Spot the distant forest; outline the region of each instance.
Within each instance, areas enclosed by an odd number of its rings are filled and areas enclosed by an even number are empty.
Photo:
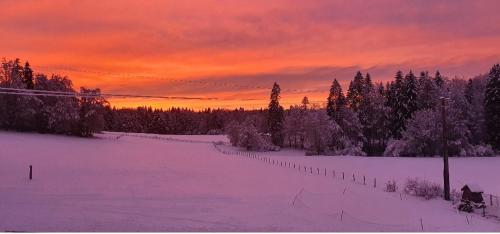
[[[280,105],[280,86],[276,82],[272,87],[269,105],[266,109],[255,110],[233,109],[207,109],[198,111],[182,108],[156,109],[149,107],[127,108],[112,108],[100,94],[100,90],[81,88],[78,96],[69,78],[56,75],[34,74],[27,61],[23,67],[19,59],[8,61],[3,59],[0,75],[0,129],[89,136],[103,130],[109,131],[166,134],[227,134],[232,144],[250,150],[278,150],[285,147],[304,149],[308,155],[428,156],[440,155],[443,149],[443,128],[442,103],[445,104],[445,133],[448,153],[452,156],[492,156],[500,151],[500,65],[494,65],[488,73],[467,80],[443,77],[439,72],[431,74],[426,71],[415,74],[411,71],[405,74],[399,70],[395,75],[394,80],[385,84],[373,82],[370,74],[356,73],[345,95],[337,79],[333,79],[329,94],[325,98],[327,102],[326,106],[311,105],[305,96],[301,103],[285,108]]]

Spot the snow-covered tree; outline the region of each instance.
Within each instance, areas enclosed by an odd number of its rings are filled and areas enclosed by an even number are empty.
[[[104,106],[108,103],[101,97],[101,93],[100,89],[92,89],[80,88],[80,93],[85,96],[81,96],[80,105],[79,115],[78,130],[78,134],[82,136],[92,136],[93,133],[101,131],[104,127],[104,119],[103,115],[104,111]]]
[[[355,76],[353,81],[351,81],[349,87],[346,100],[349,107],[355,111],[357,111],[362,101],[363,97],[363,93],[365,85],[364,86],[365,81],[361,72],[359,71],[358,71]]]
[[[436,85],[439,89],[442,89],[444,87],[444,83],[445,83],[443,78],[439,71],[436,71],[435,78],[434,76],[434,81]]]
[[[387,104],[391,109],[390,121],[391,125],[391,137],[398,139],[401,137],[401,133],[404,129],[404,125],[406,120],[405,115],[406,109],[403,96],[403,75],[401,71],[397,71],[394,82],[391,82],[387,90]]]
[[[286,112],[284,124],[285,143],[290,147],[299,148],[303,148],[303,144],[305,136],[305,122],[307,111],[307,109],[304,109],[304,106],[291,106],[289,110]]]
[[[322,111],[317,110],[313,110],[308,113],[305,124],[305,147],[307,150],[308,154],[320,155],[324,155],[328,153],[330,148],[334,144],[334,140],[342,137],[340,133],[341,131],[340,127],[325,113]]]
[[[240,125],[241,129],[240,132],[239,141],[237,145],[240,147],[244,148],[248,151],[253,150],[255,151],[263,149],[265,147],[265,143],[263,137],[258,133],[257,129],[253,123],[252,121],[245,121],[244,125]]]
[[[329,95],[327,99],[327,108],[326,106],[327,113],[332,119],[337,120],[339,117],[339,113],[341,109],[345,108],[346,102],[345,96],[344,95],[342,91],[342,88],[336,78],[334,80],[330,89],[330,91]]]
[[[359,119],[361,124],[364,137],[363,150],[369,155],[379,155],[384,151],[386,142],[390,135],[389,116],[390,112],[390,108],[385,105],[385,99],[378,90],[384,86],[381,84],[377,84],[377,89],[368,89],[364,95],[364,98],[358,111]]]
[[[427,71],[423,72],[421,72],[420,75],[418,82],[418,109],[428,109],[435,108],[438,103],[437,104],[439,97],[439,93],[438,88],[436,84],[429,75]]]
[[[487,131],[488,141],[492,146],[495,150],[500,150],[500,64],[495,64],[491,69],[489,73],[486,86],[484,103],[485,113],[485,121]]]
[[[403,116],[404,120],[411,118],[413,113],[418,110],[418,99],[417,101],[418,95],[417,84],[417,80],[415,76],[411,70],[410,71],[406,76],[403,82],[402,92],[403,104]],[[403,129],[405,129],[404,125],[403,124]]]
[[[474,145],[485,144],[487,140],[485,120],[484,101],[486,85],[487,77],[483,75],[475,77],[469,81],[465,90],[465,97],[467,101],[466,110],[467,113],[466,116],[467,125],[471,134],[470,142]]]

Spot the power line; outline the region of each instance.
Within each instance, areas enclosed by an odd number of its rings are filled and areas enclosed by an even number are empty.
[[[165,96],[143,95],[117,94],[105,93],[98,94],[88,93],[69,92],[61,91],[37,90],[26,89],[6,88],[0,88],[0,93],[3,94],[17,95],[34,96],[42,96],[65,97],[107,97],[130,98],[141,98],[164,99],[170,99],[193,100],[218,100],[218,98],[210,97],[196,97],[174,96]]]

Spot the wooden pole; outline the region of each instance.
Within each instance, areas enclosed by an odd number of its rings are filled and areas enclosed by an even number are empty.
[[[363,178],[363,184],[366,185],[366,179],[364,175]]]
[[[32,165],[30,165],[29,168],[29,179],[32,180]]]
[[[443,154],[443,158],[444,168],[443,172],[444,186],[444,199],[448,201],[450,200],[450,191],[449,172],[448,157],[447,150],[447,146],[446,125],[446,119],[445,102],[445,98],[441,96],[442,106],[442,133],[443,151],[442,149]]]
[[[342,172],[342,178],[344,181],[345,177],[344,172]]]
[[[377,185],[376,181],[376,178],[374,178],[374,188],[376,188],[376,183]]]

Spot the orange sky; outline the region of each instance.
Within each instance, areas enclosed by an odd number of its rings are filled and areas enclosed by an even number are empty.
[[[112,104],[118,106],[151,105],[157,107],[183,106],[198,109],[204,107],[236,107],[257,108],[266,106],[272,82],[278,81],[282,88],[282,102],[285,106],[298,103],[305,94],[313,101],[324,102],[332,79],[338,78],[345,87],[357,70],[370,73],[375,81],[388,81],[399,68],[406,72],[411,68],[416,72],[426,69],[434,73],[436,69],[449,76],[467,77],[488,71],[492,64],[500,61],[500,1],[464,0],[436,1],[395,1],[269,0],[240,1],[236,0],[146,1],[109,0],[103,1],[72,1],[68,0],[4,1],[0,2],[0,56],[30,61],[37,72],[66,74],[73,80],[75,87],[98,87],[107,93],[198,97],[216,97],[216,101],[132,99],[110,99]]]

